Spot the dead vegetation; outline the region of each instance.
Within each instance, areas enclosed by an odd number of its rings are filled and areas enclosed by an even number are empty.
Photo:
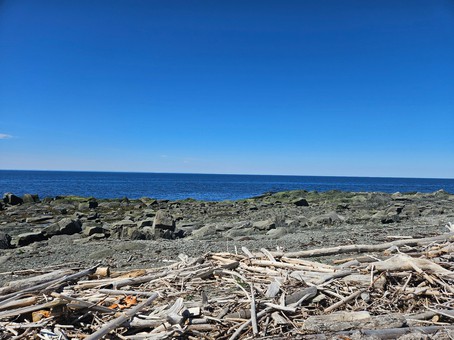
[[[454,328],[454,229],[449,225],[450,232],[436,237],[418,239],[395,236],[391,242],[375,245],[351,245],[287,253],[263,249],[255,254],[244,247],[233,253],[207,254],[197,259],[179,255],[180,261],[160,268],[112,272],[108,268],[99,266],[81,270],[76,264],[15,272],[16,275],[27,275],[0,288],[0,338],[17,339],[165,339],[170,338],[201,339],[292,338],[317,339],[334,338],[347,339],[354,333],[386,339],[392,339],[416,331],[431,335],[441,331],[450,333]],[[325,256],[335,256],[335,260],[323,260]],[[318,261],[307,260],[315,255]]]

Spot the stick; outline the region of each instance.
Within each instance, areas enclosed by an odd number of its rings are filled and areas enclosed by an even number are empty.
[[[137,306],[126,312],[117,318],[112,320],[104,325],[98,330],[94,333],[85,338],[85,340],[96,340],[100,339],[111,331],[120,326],[131,318],[158,297],[158,293],[154,293],[154,295],[150,297],[145,301]]]
[[[244,329],[245,328],[249,325],[251,324],[251,319],[242,324],[229,339],[230,340],[234,340],[238,338],[238,337]],[[274,308],[268,307],[267,308],[257,314],[257,319],[261,318]]]
[[[253,334],[255,337],[258,333],[259,332],[258,329],[257,319],[255,301],[255,294],[253,286],[253,283],[250,284],[251,296],[251,321],[253,330]]]
[[[354,299],[358,296],[362,294],[364,292],[368,290],[366,289],[361,289],[346,297],[340,301],[324,309],[324,313],[328,313],[334,310],[348,302]]]

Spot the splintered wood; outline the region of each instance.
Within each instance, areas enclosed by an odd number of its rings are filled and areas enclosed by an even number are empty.
[[[117,272],[97,266],[82,270],[60,269],[16,280],[0,288],[0,338],[23,339],[165,339],[170,338],[203,339],[284,338],[317,339],[334,338],[345,339],[354,334],[390,339],[412,332],[431,334],[438,332],[454,332],[454,257],[453,253],[454,233],[450,233],[426,239],[400,238],[396,241],[378,245],[357,245],[287,253],[262,249],[257,254],[243,247],[244,255],[228,253],[209,254],[192,259],[180,254],[180,261],[165,267]],[[340,258],[348,249],[351,257]],[[307,260],[315,254],[318,261]],[[352,252],[363,254],[352,257]],[[329,255],[331,260],[322,260]]]

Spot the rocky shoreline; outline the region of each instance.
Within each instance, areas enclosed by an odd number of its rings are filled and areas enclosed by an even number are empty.
[[[214,202],[187,200],[173,201],[144,198],[134,200],[126,199],[101,199],[66,196],[40,199],[37,195],[16,196],[10,193],[5,194],[0,209],[0,280],[4,282],[12,279],[17,271],[75,263],[85,267],[99,263],[115,268],[141,268],[176,261],[179,254],[199,256],[205,253],[223,251],[234,252],[244,246],[253,251],[263,248],[295,251],[333,245],[385,242],[396,238],[433,236],[446,232],[444,226],[449,222],[454,222],[454,195],[440,190],[433,193],[359,193],[334,191],[320,192],[295,191],[265,194],[245,200]]]

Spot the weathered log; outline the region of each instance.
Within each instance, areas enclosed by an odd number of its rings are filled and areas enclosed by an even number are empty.
[[[311,316],[306,320],[304,322],[303,329],[315,332],[329,332],[346,330],[351,329],[359,329],[366,328],[370,329],[387,328],[396,328],[401,327],[405,324],[406,320],[403,315],[395,314],[391,314],[375,316],[371,316],[367,311],[362,311],[360,312],[338,312],[326,315]]]
[[[57,306],[66,304],[67,303],[63,300],[59,299],[54,299],[54,300],[42,304],[24,307],[23,307],[16,309],[0,312],[0,319],[25,314],[44,309],[55,307]]]
[[[0,310],[12,309],[15,308],[24,307],[35,304],[36,303],[38,298],[35,296],[31,296],[33,297],[29,297],[13,301],[3,304],[0,306]]]
[[[443,276],[452,276],[454,279],[454,273],[427,259],[419,258],[413,258],[403,254],[398,254],[384,261],[374,262],[369,265],[374,267],[377,271],[408,271],[415,270],[419,272],[424,271],[435,274]]]
[[[51,294],[54,298],[65,300],[69,302],[74,302],[76,303],[71,306],[74,308],[84,308],[91,309],[91,310],[103,313],[114,314],[115,310],[110,309],[106,307],[96,305],[92,303],[76,298],[62,294],[56,293],[55,292]]]
[[[367,329],[355,330],[321,334],[305,335],[304,338],[308,340],[326,340],[335,338],[342,337],[350,336],[356,333],[357,335],[367,337],[377,337],[381,339],[395,339],[403,335],[413,333],[421,333],[427,335],[436,333],[440,331],[447,330],[454,330],[454,326],[428,326],[424,327],[411,327],[395,328],[379,329],[373,330]]]
[[[63,277],[74,272],[73,270],[64,269],[60,269],[52,272],[32,277],[24,279],[9,282],[6,286],[0,288],[0,295],[4,295],[13,292],[15,292],[41,284],[50,282],[56,279],[62,278]]]
[[[288,295],[285,299],[285,305],[288,306],[294,304],[298,302],[302,303],[301,302],[309,300],[313,298],[317,295],[318,291],[316,286],[310,286],[312,287],[305,288],[301,290],[299,290],[290,295]],[[304,299],[305,300],[301,301],[300,300],[304,298]]]

